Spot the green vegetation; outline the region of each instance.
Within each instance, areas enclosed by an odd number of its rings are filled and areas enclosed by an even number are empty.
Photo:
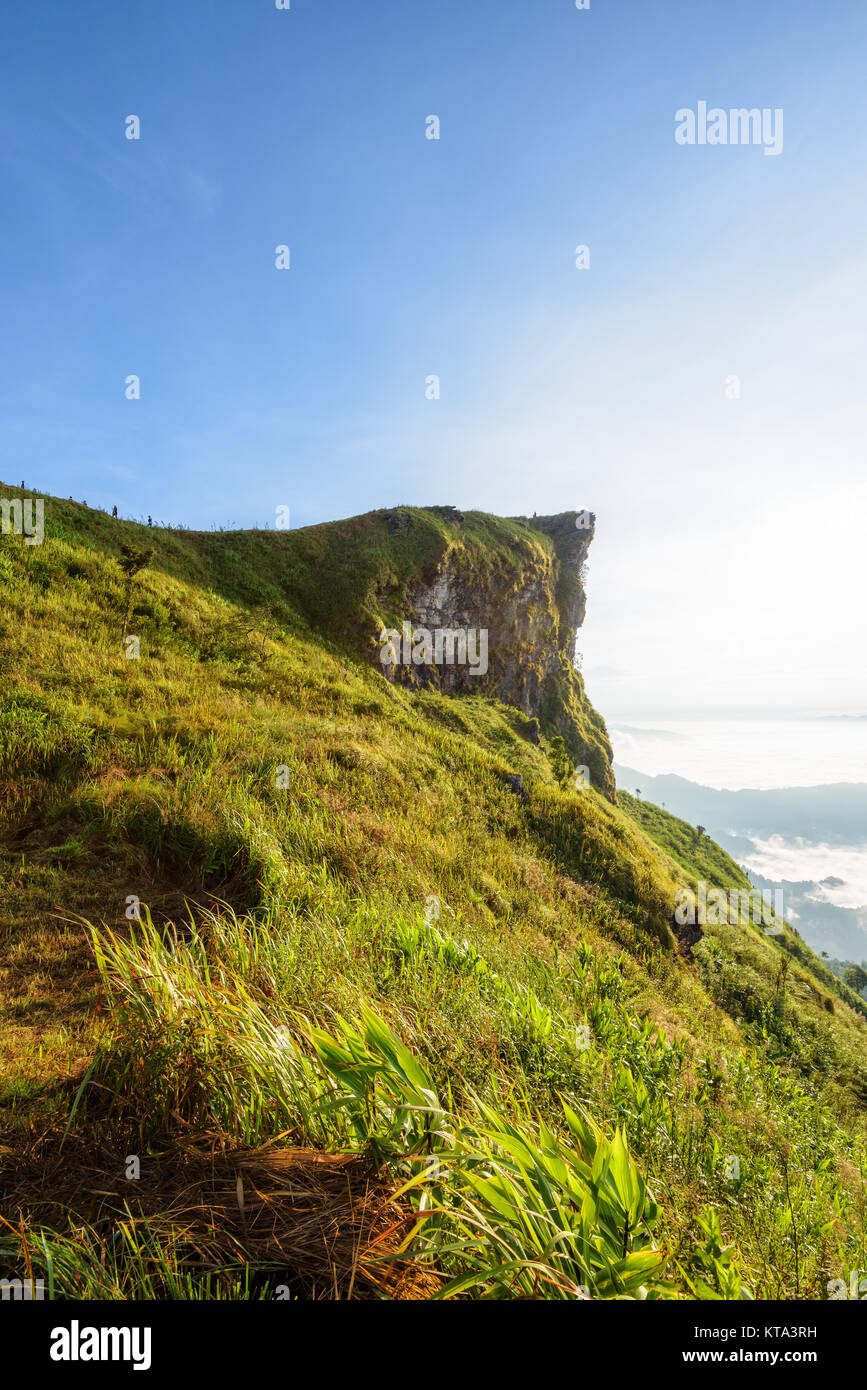
[[[0,1276],[43,1275],[57,1297],[273,1298],[278,1286],[301,1298],[826,1298],[828,1281],[865,1266],[865,1021],[858,998],[785,926],[778,937],[737,916],[684,937],[673,916],[678,892],[703,882],[727,889],[749,885],[715,843],[653,805],[566,780],[567,736],[484,694],[458,698],[388,683],[364,643],[383,615],[378,586],[387,570],[404,586],[435,568],[454,527],[447,513],[419,512],[406,534],[389,535],[384,513],[295,533],[186,533],[143,528],[50,499],[42,547],[0,536],[0,876]],[[460,542],[478,579],[551,557],[551,541],[528,524],[466,514]],[[128,583],[121,546],[144,550],[154,553]],[[141,656],[128,660],[121,640],[126,613]]]

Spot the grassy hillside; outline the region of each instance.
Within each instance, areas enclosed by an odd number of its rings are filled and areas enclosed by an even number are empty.
[[[657,808],[558,785],[548,743],[518,710],[479,695],[459,699],[389,684],[357,646],[388,570],[403,585],[438,560],[449,516],[422,512],[411,539],[389,535],[383,514],[292,533],[182,533],[135,527],[70,503],[50,502],[44,545],[0,537],[0,876],[0,1214],[0,1274],[44,1273],[57,1296],[124,1297],[375,1297],[826,1297],[827,1281],[865,1265],[865,1025],[850,994],[788,929],[773,939],[751,923],[727,922],[686,941],[672,918],[677,892],[700,881],[742,888],[742,875],[721,850]],[[477,567],[519,565],[550,540],[525,524],[470,514],[462,532]],[[121,543],[155,550],[132,586],[132,660],[120,645],[128,588],[119,563]],[[526,797],[509,789],[511,774],[523,775]]]

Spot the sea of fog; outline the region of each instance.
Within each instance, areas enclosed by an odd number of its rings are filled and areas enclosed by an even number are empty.
[[[867,783],[867,718],[814,718],[713,720],[690,719],[608,724],[617,763],[654,776],[672,773],[705,786],[731,790],[818,786],[842,782]],[[736,856],[748,869],[768,880],[813,883],[808,899],[850,909],[867,907],[867,825],[862,843],[847,845],[775,835],[767,839],[753,839],[751,852],[744,850]]]

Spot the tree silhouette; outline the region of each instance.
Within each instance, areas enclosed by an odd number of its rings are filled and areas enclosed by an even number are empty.
[[[118,562],[126,578],[125,607],[122,634],[122,644],[126,641],[127,631],[132,609],[134,582],[137,575],[148,566],[155,553],[153,547],[141,548],[124,543],[121,546],[121,556]]]

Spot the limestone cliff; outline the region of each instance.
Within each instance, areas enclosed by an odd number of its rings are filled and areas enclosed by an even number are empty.
[[[514,532],[506,548],[495,533],[488,554],[478,546],[482,514],[464,516],[453,509],[428,509],[446,515],[454,531],[437,562],[422,578],[405,586],[404,616],[414,631],[487,631],[487,670],[468,662],[436,662],[416,644],[411,659],[405,643],[396,652],[398,659],[383,666],[386,677],[410,684],[433,685],[450,694],[490,694],[522,710],[547,735],[561,735],[575,763],[588,766],[593,786],[613,797],[612,755],[604,723],[585,697],[583,681],[574,664],[577,632],[583,622],[586,603],[581,571],[593,536],[595,519],[591,514],[570,512],[553,516],[510,519]],[[416,522],[409,511],[390,515],[391,534],[405,534]],[[472,517],[471,539],[466,541],[461,531]]]

